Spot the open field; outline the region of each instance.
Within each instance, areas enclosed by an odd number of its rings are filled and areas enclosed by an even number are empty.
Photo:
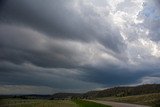
[[[109,97],[97,98],[98,100],[111,101],[119,102],[128,103],[138,104],[147,105],[154,107],[160,107],[160,93],[155,93],[153,94],[139,95],[132,96],[120,97]]]
[[[75,101],[67,100],[29,100],[31,99],[27,100],[29,99],[24,100],[20,99],[2,99],[4,100],[0,100],[0,107],[110,107],[112,106],[108,106],[92,102],[88,101],[80,100],[73,100]]]
[[[81,100],[74,100],[75,103],[79,105],[79,107],[112,107],[110,106],[101,104],[89,101]]]
[[[5,100],[1,100],[0,103],[0,107],[78,107],[78,105],[73,102],[69,100],[25,100],[15,99],[17,100],[13,99],[9,99]]]

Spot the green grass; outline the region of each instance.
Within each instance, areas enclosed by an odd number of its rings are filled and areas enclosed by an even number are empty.
[[[0,100],[0,107],[110,107],[112,106],[108,106],[92,102],[83,100],[72,100],[74,101],[68,100],[38,100],[24,99],[26,100],[18,99],[2,99],[4,100]]]
[[[29,100],[13,99],[7,99],[3,100],[0,100],[0,107],[79,107],[77,104],[69,100]]]
[[[130,103],[137,104],[148,105],[154,107],[160,107],[160,93],[153,93],[155,94],[151,94],[139,95],[132,96],[122,97],[110,97],[98,98],[98,100],[103,100],[112,101],[119,102]]]
[[[102,105],[104,104],[99,104],[94,102],[82,100],[73,100],[75,103],[79,105],[79,107],[110,107],[112,106]]]

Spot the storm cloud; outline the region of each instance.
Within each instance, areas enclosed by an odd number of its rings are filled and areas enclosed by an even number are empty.
[[[144,0],[118,0],[114,1],[100,0],[102,1],[94,0],[68,0],[70,1],[62,0],[35,0],[31,1],[27,0],[8,0],[0,2],[0,86],[1,94],[17,94],[20,87],[25,91],[19,93],[19,94],[34,93],[51,94],[57,92],[69,92],[73,91],[78,92],[83,92],[94,89],[105,88],[120,85],[129,85],[149,83],[159,83],[160,67],[159,68],[160,60],[160,27],[159,23],[160,19],[160,10],[158,1]]]

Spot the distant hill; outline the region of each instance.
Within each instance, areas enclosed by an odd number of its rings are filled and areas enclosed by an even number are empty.
[[[142,85],[130,87],[126,86],[127,87],[116,87],[103,90],[99,91],[90,91],[86,93],[82,94],[78,93],[57,93],[53,95],[52,95],[51,99],[60,99],[75,98],[82,98],[91,99],[93,98],[108,97],[114,96],[119,97],[129,96],[136,95],[141,95],[155,93],[160,93],[160,84],[144,84],[146,85]]]
[[[130,86],[122,87],[116,87],[103,90],[97,91],[90,91],[86,93],[58,93],[51,95],[33,95],[35,94],[31,95],[0,95],[0,99],[7,98],[13,98],[30,99],[58,99],[56,100],[61,99],[76,99],[78,98],[85,99],[83,98],[88,99],[96,98],[109,97],[113,96],[118,97],[122,97],[136,95],[141,95],[155,93],[160,93],[160,84],[147,84],[143,85],[136,86],[128,87]]]
[[[50,99],[51,97],[51,95],[42,95],[33,94],[29,95],[0,95],[0,99],[4,99],[13,98],[28,99]]]
[[[131,87],[116,87],[108,89],[107,89],[100,91],[90,91],[84,94],[83,97],[86,98],[93,98],[104,97],[108,97],[112,96],[121,97],[135,95],[140,95],[154,93],[160,93],[160,84],[144,84],[146,85],[142,85]]]
[[[76,98],[80,98],[84,95],[80,93],[57,93],[53,95],[52,94],[51,99],[58,99],[56,100],[61,99],[69,99]]]
[[[152,93],[150,94],[136,95],[121,97],[106,97],[96,98],[97,100],[108,101],[118,102],[136,104],[145,105],[149,105],[151,107],[160,107],[160,93]]]

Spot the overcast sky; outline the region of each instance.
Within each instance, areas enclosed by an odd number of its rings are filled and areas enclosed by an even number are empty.
[[[0,94],[51,94],[57,92],[85,92],[89,90],[93,90],[124,85],[134,85],[150,83],[160,83],[160,8],[160,4],[159,0],[1,0],[0,3]]]

